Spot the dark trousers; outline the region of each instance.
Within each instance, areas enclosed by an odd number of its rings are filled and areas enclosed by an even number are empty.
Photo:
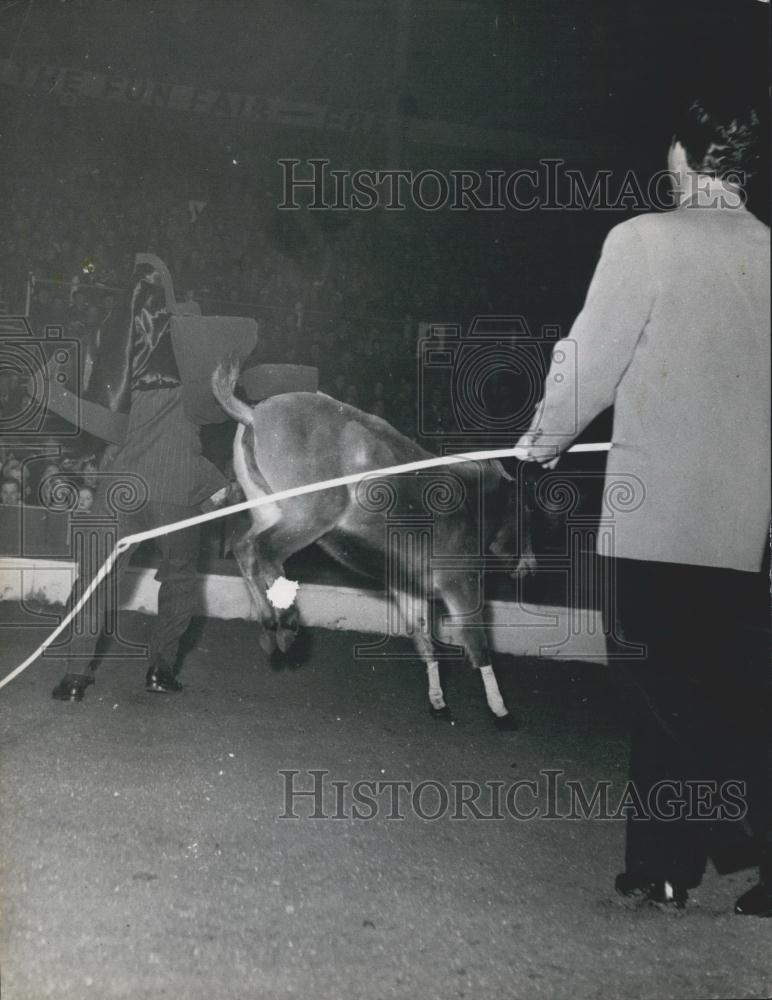
[[[177,659],[180,641],[192,618],[198,588],[197,565],[199,550],[199,530],[198,526],[158,537],[155,541],[162,555],[159,573],[158,613],[152,629],[148,656],[149,666],[173,670]],[[67,612],[75,605],[105,560],[116,534],[121,537],[193,516],[197,512],[194,508],[172,504],[149,502],[138,510],[109,517],[105,509],[96,505],[92,516],[84,518],[78,555],[79,575],[67,603]],[[65,640],[52,648],[51,653],[63,661],[69,674],[86,674],[95,657],[100,638],[117,635],[117,615],[125,572],[132,554],[133,548],[120,556],[112,572],[98,588],[84,609],[77,616]],[[122,651],[119,643],[115,656],[136,654],[137,649]]]
[[[667,879],[690,888],[699,884],[709,857],[721,873],[761,863],[768,868],[772,846],[772,689],[770,666],[768,576],[729,570],[618,559],[616,563],[616,628],[626,641],[646,646],[644,658],[611,660],[619,677],[625,681],[632,715],[630,779],[644,804],[661,791],[659,801],[665,803],[679,793],[687,800],[682,814],[657,807],[643,818],[638,810],[631,810],[627,819],[626,871],[650,880]],[[714,781],[718,790],[714,806],[728,793],[734,801],[721,813],[694,801],[695,786],[709,789]]]

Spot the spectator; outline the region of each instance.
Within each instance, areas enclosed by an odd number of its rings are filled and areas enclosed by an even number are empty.
[[[79,324],[85,327],[88,308],[88,301],[84,292],[79,288],[72,293],[72,303],[68,312],[68,320],[69,324]]]
[[[60,475],[60,467],[55,463],[48,463],[44,467],[39,478],[36,499],[38,504],[42,506],[49,507],[52,505],[52,501]]]
[[[14,478],[4,478],[0,484],[0,504],[4,506],[18,506],[21,502],[21,494],[19,482]]]
[[[22,469],[21,462],[15,458],[10,458],[5,464],[3,470],[3,479],[12,479],[18,483],[21,489],[22,477]]]
[[[98,465],[95,456],[90,456],[83,462],[81,471],[83,483],[92,490],[96,490],[98,481],[97,470],[98,472]]]
[[[78,489],[78,498],[75,510],[81,513],[91,511],[93,506],[95,497],[94,490],[83,483]]]

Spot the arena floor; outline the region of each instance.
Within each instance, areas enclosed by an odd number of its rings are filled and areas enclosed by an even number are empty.
[[[624,851],[622,822],[553,820],[393,819],[309,819],[312,803],[297,802],[298,820],[283,819],[283,769],[329,769],[328,780],[499,781],[538,780],[540,769],[562,770],[568,779],[608,779],[620,791],[626,776],[626,745],[617,698],[600,666],[503,659],[497,665],[505,696],[522,718],[519,732],[499,733],[486,717],[482,690],[471,671],[455,666],[445,689],[455,716],[454,725],[428,717],[421,669],[415,661],[353,661],[351,644],[368,638],[340,632],[310,632],[281,669],[265,661],[251,623],[198,621],[184,667],[185,692],[170,697],[145,694],[141,665],[105,665],[83,705],[55,704],[48,695],[59,673],[51,663],[40,662],[1,692],[2,1000],[157,1000],[264,1000],[289,997],[317,1000],[563,998],[649,998],[768,997],[772,989],[768,922],[731,916],[732,900],[752,879],[748,873],[721,879],[711,872],[683,915],[621,900],[610,889]],[[38,643],[45,631],[3,628],[0,666],[5,673]],[[123,618],[125,633],[141,639],[149,620],[131,613]],[[0,605],[1,623],[9,626],[17,610]],[[322,811],[335,813],[330,786]]]

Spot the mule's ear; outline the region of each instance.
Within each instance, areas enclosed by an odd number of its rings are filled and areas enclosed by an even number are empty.
[[[477,462],[481,477],[481,482],[483,491],[485,495],[493,494],[502,487],[502,485],[513,481],[513,477],[509,475],[500,461],[496,459],[488,459]]]
[[[494,470],[505,480],[512,482],[514,482],[514,477],[508,473],[500,460],[491,458],[490,463]]]

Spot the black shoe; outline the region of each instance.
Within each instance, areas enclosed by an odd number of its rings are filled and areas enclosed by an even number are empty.
[[[741,915],[772,918],[772,886],[765,882],[760,882],[736,899],[734,913]]]
[[[55,700],[74,702],[79,702],[83,700],[86,688],[94,683],[93,673],[87,674],[66,674],[56,686],[53,690],[51,695]]]
[[[688,892],[686,888],[677,883],[672,883],[667,880],[658,880],[653,885],[647,897],[651,901],[673,907],[677,909],[685,909],[688,898]]]
[[[632,874],[627,872],[622,872],[615,878],[615,889],[617,893],[626,897],[642,897],[647,895],[654,884],[654,882],[641,876]]]
[[[688,897],[687,889],[683,885],[663,879],[648,879],[644,876],[623,872],[618,875],[615,880],[615,888],[618,893],[626,897],[637,898],[670,906],[679,909],[685,908]]]
[[[145,685],[148,692],[155,693],[164,693],[179,692],[183,690],[182,685],[171,671],[156,667],[151,667],[147,672]]]

